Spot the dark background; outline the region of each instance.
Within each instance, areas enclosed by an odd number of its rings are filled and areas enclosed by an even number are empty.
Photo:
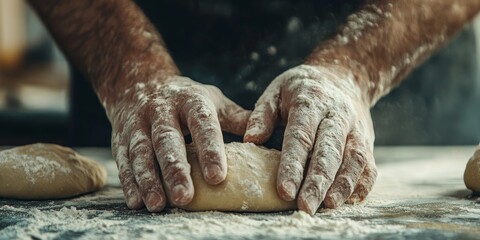
[[[332,35],[345,18],[357,8],[358,4],[318,1],[180,1],[136,1],[160,31],[174,59],[184,75],[200,82],[216,85],[230,98],[250,110],[262,92],[275,76],[288,69],[301,63],[318,42]],[[471,27],[467,27],[446,46],[413,72],[401,85],[378,103],[372,110],[376,133],[376,145],[448,145],[477,144],[480,140],[480,79],[477,68],[478,64],[475,34]],[[17,111],[0,111],[0,144],[20,144],[39,141],[55,142],[77,146],[109,146],[110,128],[104,112],[89,85],[76,70],[72,70],[70,111],[66,113],[25,112],[20,116]]]

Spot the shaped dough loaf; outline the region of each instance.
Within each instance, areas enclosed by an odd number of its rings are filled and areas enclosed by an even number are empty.
[[[218,185],[212,186],[205,183],[198,161],[195,147],[192,145],[187,146],[188,160],[191,166],[191,173],[195,191],[194,197],[191,203],[185,206],[179,207],[187,210],[196,211],[216,210],[225,211],[264,212],[280,211],[296,209],[296,205],[295,201],[289,202],[283,200],[277,195],[276,184],[277,171],[280,160],[280,152],[276,150],[272,150],[260,147],[250,143],[230,143],[225,145],[228,167],[228,172],[225,181]]]
[[[480,145],[479,145],[476,150],[475,154],[470,158],[466,166],[466,168],[464,174],[464,181],[467,188],[471,190],[476,194],[480,194]]]
[[[105,185],[106,178],[106,170],[98,163],[85,157],[81,156],[69,148],[51,144],[35,144],[18,147],[6,150],[0,152],[0,197],[7,198],[36,200],[66,198],[98,190]]]

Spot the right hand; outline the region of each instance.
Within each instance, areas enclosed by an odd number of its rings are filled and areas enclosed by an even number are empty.
[[[115,97],[111,106],[104,106],[107,110],[112,127],[112,149],[119,171],[119,175],[128,207],[132,209],[138,209],[144,206],[151,212],[161,211],[167,203],[166,199],[168,195],[172,204],[179,206],[188,204],[193,198],[194,190],[185,148],[184,135],[191,134],[198,151],[199,161],[205,181],[212,185],[219,184],[225,179],[227,172],[227,165],[222,134],[221,130],[243,136],[250,112],[245,110],[224,96],[220,90],[213,86],[201,84],[183,76],[171,76],[162,80],[156,79],[144,82],[138,82]]]
[[[288,70],[277,77],[269,86],[257,102],[255,108],[250,117],[247,131],[245,135],[245,141],[261,144],[270,137],[276,124],[281,123],[286,124],[281,159],[278,170],[277,181],[277,191],[280,197],[287,201],[297,200],[299,209],[313,215],[323,203],[328,208],[335,208],[349,201],[361,201],[366,197],[372,188],[377,175],[373,153],[374,131],[368,103],[363,98],[363,89],[354,79],[352,71],[347,66],[324,64],[322,65],[301,65]]]

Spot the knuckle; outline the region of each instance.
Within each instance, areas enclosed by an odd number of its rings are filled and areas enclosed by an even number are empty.
[[[141,142],[143,143],[136,143],[135,145],[131,145],[129,153],[130,153],[131,158],[135,159],[140,158],[147,158],[147,155],[150,155],[150,146],[145,143]]]
[[[119,172],[119,178],[122,183],[122,185],[130,185],[134,183],[133,178],[134,177],[132,172],[131,169],[125,168],[126,169],[121,169]]]
[[[176,162],[178,163],[167,163],[164,169],[163,173],[163,177],[165,181],[169,186],[173,186],[179,183],[183,183],[186,182],[187,178],[190,174],[190,165],[184,163],[180,163]]]
[[[154,129],[153,135],[155,140],[155,144],[158,145],[162,145],[167,142],[178,137],[179,133],[178,133],[177,129],[171,126],[164,125],[160,125]]]
[[[320,159],[329,159],[333,161],[340,162],[341,160],[342,155],[343,141],[339,139],[335,138],[332,138],[328,141],[320,142],[316,148],[317,152],[313,154],[315,157],[321,161],[324,161]]]
[[[141,151],[143,151],[142,152],[147,150],[149,146],[148,141],[149,143],[149,138],[147,134],[144,132],[140,130],[136,130],[138,131],[135,131],[131,138],[130,147],[130,151],[136,151],[134,152]]]
[[[355,185],[355,180],[353,177],[355,176],[340,175],[342,176],[338,176],[336,180],[335,179],[337,186],[338,190],[342,191],[343,192],[351,194],[353,192]]]
[[[198,105],[194,107],[193,107],[189,110],[189,114],[193,120],[200,120],[198,121],[204,120],[202,121],[210,120],[212,119],[214,115],[210,109],[205,105],[201,104],[203,105]]]
[[[286,137],[290,137],[290,138],[295,140],[296,141],[304,148],[311,150],[311,149],[313,145],[314,135],[314,131],[307,126],[303,125],[296,125],[291,127],[290,131],[286,134]]]
[[[141,188],[146,190],[150,189],[154,185],[153,178],[153,174],[149,171],[141,171],[136,174],[136,180],[139,185]]]
[[[310,167],[312,168],[311,171],[314,174],[310,174],[312,178],[317,180],[318,181],[323,182],[325,181],[330,183],[333,182],[334,176],[335,176],[335,172],[333,171],[328,171],[325,166],[325,164],[314,164]]]
[[[154,184],[154,180],[153,182],[154,176],[152,172],[147,170],[144,170],[142,171],[137,172],[135,178],[137,182],[141,189],[147,190],[152,188]]]
[[[319,98],[318,94],[315,94],[311,92],[313,90],[306,90],[304,91],[299,93],[292,99],[291,103],[291,107],[293,108],[302,109],[302,108],[306,110],[307,111],[313,111],[318,109],[322,109],[323,105],[320,100],[319,102]]]
[[[367,162],[367,155],[368,157],[367,151],[356,148],[352,148],[351,150],[350,148],[350,153],[349,153],[352,158],[351,160],[352,160],[358,164],[359,165],[364,167]]]
[[[134,156],[132,167],[133,171],[136,173],[137,177],[139,174],[143,174],[145,172],[151,171],[155,168],[153,159],[145,157],[146,156],[140,155],[138,156]]]
[[[173,114],[173,110],[172,105],[170,102],[166,101],[157,101],[154,107],[153,105],[151,110],[159,116],[165,115],[169,115]]]

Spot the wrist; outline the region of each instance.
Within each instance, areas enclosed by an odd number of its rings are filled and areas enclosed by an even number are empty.
[[[159,64],[155,64],[147,59],[142,59],[142,61],[135,61],[127,63],[121,70],[119,73],[113,74],[115,78],[111,78],[102,80],[102,84],[95,89],[98,97],[107,112],[111,109],[116,107],[120,103],[127,101],[135,101],[136,98],[132,95],[138,94],[146,88],[157,89],[166,83],[168,80],[180,75],[178,69],[174,66],[163,66]]]
[[[363,102],[370,106],[373,104],[372,85],[370,76],[366,66],[362,62],[358,61],[353,57],[351,52],[338,48],[331,48],[323,50],[316,49],[312,54],[307,57],[304,64],[317,67],[332,69],[338,76],[337,80],[351,85],[352,90],[356,91]]]

